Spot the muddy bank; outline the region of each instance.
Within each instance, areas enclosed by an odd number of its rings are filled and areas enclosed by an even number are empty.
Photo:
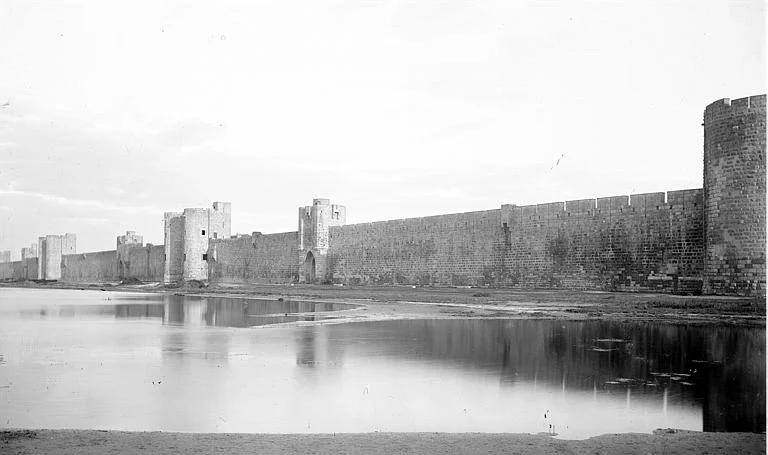
[[[625,454],[696,454],[709,453],[754,454],[765,453],[765,435],[744,433],[711,433],[658,431],[654,434],[618,434],[604,435],[584,440],[559,440],[545,435],[462,433],[378,433],[356,434],[202,434],[76,430],[0,431],[0,452],[19,454],[92,454],[113,453],[117,454],[138,453],[170,454],[185,453],[244,453],[277,454],[305,453],[318,454],[442,454],[446,453],[477,454],[517,453],[546,454],[572,453],[577,454],[618,453]]]
[[[345,322],[349,320],[378,320],[400,318],[547,318],[570,320],[594,319],[622,321],[650,321],[674,323],[719,324],[766,326],[765,298],[712,296],[681,296],[666,294],[560,290],[523,290],[476,288],[449,288],[393,286],[256,285],[234,285],[170,287],[158,283],[132,284],[109,283],[75,284],[53,282],[43,283],[26,281],[0,283],[0,286],[162,293],[207,296],[319,301],[356,304],[362,306],[362,311],[343,312],[344,319],[334,322]]]

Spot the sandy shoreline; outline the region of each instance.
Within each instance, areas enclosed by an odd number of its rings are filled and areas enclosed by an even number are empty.
[[[117,454],[138,453],[170,454],[183,453],[244,453],[277,454],[305,453],[318,454],[442,454],[446,453],[467,454],[525,453],[540,454],[570,453],[575,454],[704,454],[708,453],[751,454],[765,453],[766,441],[764,434],[737,433],[711,433],[658,431],[654,434],[609,434],[582,440],[560,440],[544,435],[515,434],[455,433],[375,433],[353,434],[225,434],[99,431],[93,430],[0,430],[0,452],[18,454],[94,454],[113,453]]]

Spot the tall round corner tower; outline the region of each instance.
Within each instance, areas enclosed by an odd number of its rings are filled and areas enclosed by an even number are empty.
[[[704,113],[704,215],[705,249],[704,292],[714,294],[765,295],[766,273],[766,94],[733,100],[723,98],[707,106]]]

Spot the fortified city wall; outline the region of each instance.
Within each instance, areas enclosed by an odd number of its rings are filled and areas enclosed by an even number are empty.
[[[697,293],[701,291],[704,247],[702,189],[618,196],[520,207],[506,205],[502,207],[502,225],[505,232],[502,248],[501,280],[503,284],[520,287],[672,291]]]
[[[162,281],[164,269],[164,246],[138,243],[120,243],[128,236],[119,236],[118,241],[118,249],[98,252],[67,254],[62,254],[51,258],[51,254],[62,251],[56,246],[61,242],[51,241],[52,248],[46,245],[43,249],[48,256],[48,263],[57,263],[60,275],[56,278],[39,276],[38,258],[33,257],[22,260],[0,265],[0,280],[60,280],[65,282],[82,283],[111,282],[119,281],[128,278],[134,278],[144,281]],[[69,251],[75,249],[70,238]],[[49,237],[65,237],[63,236],[45,236]]]
[[[227,239],[211,240],[209,248],[209,278],[210,282],[229,283],[290,283],[297,281],[299,266],[296,256],[298,232],[290,232],[264,235],[258,232]]]
[[[0,279],[60,279],[73,282],[114,281],[129,278],[170,283],[193,279],[221,283],[313,283],[493,286],[758,295],[765,295],[766,97],[762,95],[735,100],[723,99],[709,105],[704,112],[704,188],[520,206],[505,205],[493,210],[346,225],[346,208],[324,199],[314,199],[312,205],[298,208],[298,231],[264,235],[259,232],[230,238],[231,204],[216,201],[211,208],[165,213],[165,245],[142,245],[140,236],[130,231],[117,239],[117,250],[74,255],[74,235],[40,237],[36,259],[29,250],[22,261],[0,263]]]
[[[526,288],[555,288],[649,290],[699,292],[702,286],[703,255],[702,190],[685,190],[666,193],[643,194],[524,206],[505,205],[499,210],[494,210],[333,227],[330,231],[329,281],[350,284],[475,285],[498,285]]]
[[[77,254],[65,255],[62,258],[61,273],[61,280],[67,282],[95,282],[116,280],[118,275],[117,273],[116,250]]]
[[[436,284],[469,285],[493,284],[498,282],[500,267],[498,244],[503,236],[499,209],[484,211],[358,224],[330,228],[330,247],[328,262],[329,278],[335,282],[351,284],[403,284],[426,285]]]
[[[149,245],[136,245],[126,249],[122,260],[118,261],[118,255],[120,251],[112,250],[90,253],[64,255],[62,259],[62,281],[80,283],[118,281],[130,278],[152,282],[158,282],[163,280],[164,264],[164,245]]]
[[[159,282],[163,280],[164,268],[164,245],[156,245],[148,244],[145,246],[141,246],[130,248],[128,252],[128,260],[124,273],[121,278],[135,278],[144,281],[155,282]]]
[[[38,278],[38,258],[30,258],[20,261],[15,261],[7,263],[0,263],[0,280],[33,280]]]

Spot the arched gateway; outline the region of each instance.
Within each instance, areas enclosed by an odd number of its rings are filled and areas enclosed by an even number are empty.
[[[316,276],[316,263],[315,258],[312,252],[308,252],[304,262],[304,275],[306,283],[314,283]]]

